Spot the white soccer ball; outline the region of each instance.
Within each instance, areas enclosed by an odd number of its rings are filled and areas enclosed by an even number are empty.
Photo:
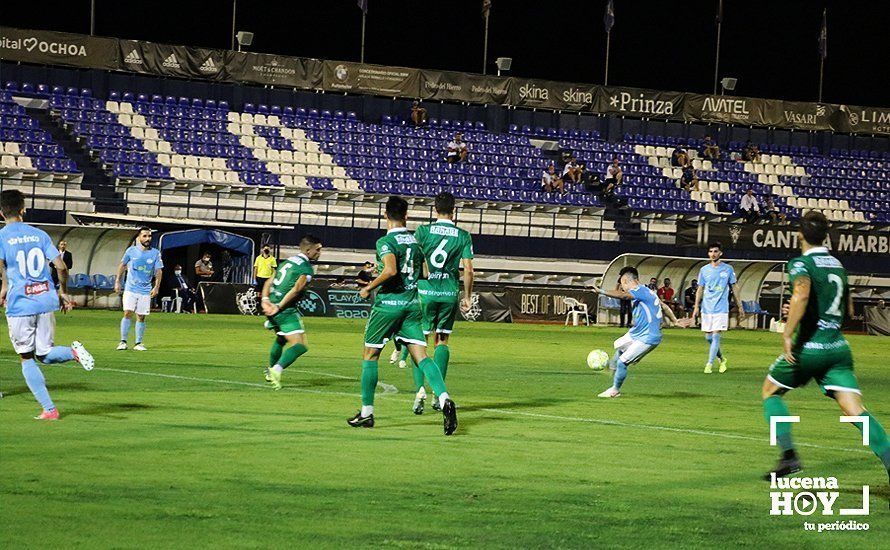
[[[588,367],[594,370],[603,370],[609,362],[609,356],[607,352],[599,349],[595,349],[588,354],[587,359],[587,363]]]

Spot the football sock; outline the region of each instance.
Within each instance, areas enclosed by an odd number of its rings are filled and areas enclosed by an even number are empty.
[[[40,361],[45,364],[61,363],[74,360],[74,353],[71,347],[57,346],[51,348],[50,352],[44,356]]]
[[[617,368],[616,365],[620,358],[621,352],[617,350],[616,350],[609,364],[610,369],[614,370]]]
[[[616,370],[613,379],[613,387],[616,389],[620,389],[627,376],[627,366],[620,358],[615,361]]]
[[[436,346],[435,345],[434,356],[434,360],[440,369],[443,380],[446,378],[448,365],[450,357],[450,350],[447,345],[441,344]]]
[[[144,321],[137,321],[135,325],[136,343],[137,344],[141,343],[145,332],[146,324]]]
[[[413,377],[414,387],[416,392],[423,388],[424,382],[424,375],[422,370],[415,363],[411,369]],[[413,364],[413,357],[412,362]]]
[[[867,410],[861,415],[868,417],[869,435],[869,445],[871,449],[878,457],[882,462],[885,468],[890,472],[890,442],[884,429],[877,419],[871,415]],[[855,426],[862,432],[862,424],[856,422]]]
[[[36,362],[32,359],[27,359],[22,362],[22,372],[27,385],[32,393],[43,409],[49,411],[55,408],[45,384],[45,379],[43,374]]]
[[[716,357],[720,356],[720,347],[721,333],[716,332],[711,335],[710,342],[710,347],[708,363],[713,363]]]
[[[781,396],[773,395],[763,401],[764,416],[768,424],[771,424],[771,418],[775,416],[789,416],[790,412]],[[776,422],[776,438],[778,446],[786,456],[790,450],[793,454],[794,449],[791,436],[791,424],[786,422]]]
[[[301,343],[297,343],[285,349],[275,366],[279,366],[283,369],[288,367],[302,355],[308,351],[307,347]]]
[[[442,394],[447,392],[446,386],[438,366],[431,358],[426,358],[420,363],[419,367],[423,372],[426,379],[429,383],[434,393],[441,398]]]
[[[407,345],[405,345],[401,350],[400,356],[400,360],[405,361],[407,361],[409,357],[409,350]]]
[[[121,342],[127,342],[128,333],[130,329],[131,324],[131,320],[127,317],[123,317],[120,324],[121,338]]]
[[[280,358],[283,352],[284,348],[283,344],[279,343],[278,338],[273,342],[270,350],[270,354],[269,365],[272,366],[276,364]]]
[[[373,406],[376,386],[378,381],[378,363],[374,360],[364,360],[362,363],[361,388],[363,411],[362,415],[367,416],[364,412],[364,406]]]
[[[705,337],[707,342],[710,344],[711,342],[712,344],[712,337],[710,333],[706,333]],[[720,350],[718,346],[716,357],[721,359],[723,358],[721,350]]]

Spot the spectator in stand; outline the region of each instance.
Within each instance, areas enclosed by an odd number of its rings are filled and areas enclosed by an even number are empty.
[[[684,308],[687,314],[687,318],[691,316],[694,310],[696,295],[698,289],[698,285],[697,280],[693,279],[690,286],[685,290],[684,295]]]
[[[686,165],[682,169],[682,174],[680,180],[681,186],[688,192],[694,191],[698,190],[698,180],[694,169],[691,162],[687,161]]]
[[[211,281],[214,274],[213,264],[211,260],[211,256],[210,252],[205,252],[200,259],[196,262],[194,267],[198,282],[207,282]]]
[[[568,160],[563,169],[561,180],[565,183],[579,184],[581,180],[581,170],[576,158],[572,155]]]
[[[701,152],[702,157],[711,160],[715,160],[719,159],[720,151],[719,146],[714,142],[712,140],[711,136],[706,135],[703,140]]]
[[[686,151],[678,145],[677,145],[673,151],[671,157],[671,166],[676,167],[682,167],[686,165],[688,161],[688,155]]]
[[[420,106],[419,101],[415,100],[412,105],[411,112],[411,120],[415,127],[420,127],[426,125],[428,121],[428,115],[427,111],[424,107]]]
[[[182,272],[182,266],[178,264],[174,266],[172,287],[178,292],[178,296],[182,299],[180,311],[192,313],[196,298],[196,293],[194,289],[190,287],[185,277]]]
[[[760,207],[753,190],[749,188],[741,199],[740,208],[740,213],[748,223],[753,223],[759,218],[760,212]]]
[[[623,180],[623,172],[619,164],[619,160],[614,158],[611,165],[607,168],[604,180],[605,189],[604,189],[603,194],[604,198],[609,198],[613,196],[617,187],[620,186]]]
[[[675,291],[671,286],[671,281],[669,278],[665,278],[663,282],[663,286],[658,289],[657,295],[663,302],[668,303],[673,302]]]
[[[256,282],[257,293],[261,293],[264,286],[267,280],[274,276],[277,266],[277,261],[275,257],[271,255],[271,250],[268,245],[264,245],[260,254],[255,260],[253,268],[253,276]]]
[[[373,263],[369,261],[367,261],[363,264],[363,268],[358,272],[356,279],[356,286],[360,289],[366,286],[375,279]]]
[[[580,181],[586,191],[599,195],[602,190],[600,177],[589,170],[588,170],[585,162],[580,162],[579,165],[580,175]]]
[[[620,308],[619,312],[620,322],[620,327],[630,327],[633,319],[632,310],[632,300],[628,299],[619,299],[619,304]],[[619,277],[616,287],[616,291],[623,291],[621,283],[621,277]]]
[[[658,281],[656,277],[652,277],[652,279],[651,277],[648,285],[647,285],[652,291],[656,291],[657,293],[657,289]]]
[[[69,250],[67,252],[67,242],[63,240],[58,243],[57,249],[60,253],[62,259],[68,269],[70,274],[73,267],[73,257]],[[58,289],[59,285],[57,272],[53,263],[50,263],[51,275],[54,284]]]
[[[463,139],[462,133],[456,133],[454,138],[447,146],[447,159],[449,163],[466,162],[468,158],[469,149]]]
[[[552,163],[542,175],[541,183],[542,185],[542,191],[549,193],[558,191],[564,193],[565,191],[563,180],[556,174],[555,167]]]
[[[784,222],[786,219],[786,215],[778,209],[778,207],[775,202],[775,198],[772,194],[766,198],[763,210],[763,218],[775,222]]]
[[[751,162],[760,162],[761,154],[757,145],[753,144],[749,139],[746,144],[744,149],[742,155],[743,160]]]

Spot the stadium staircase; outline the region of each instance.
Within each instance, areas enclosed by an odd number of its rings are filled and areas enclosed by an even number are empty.
[[[26,109],[28,115],[40,122],[41,127],[48,132],[56,143],[60,145],[69,158],[74,161],[83,172],[82,188],[90,192],[96,212],[103,213],[127,214],[127,206],[122,194],[116,192],[114,182],[90,157],[86,149],[76,142],[71,135],[65,131],[48,111],[40,109]]]

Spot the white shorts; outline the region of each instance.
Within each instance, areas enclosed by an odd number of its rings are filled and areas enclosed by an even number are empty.
[[[138,315],[150,315],[150,308],[151,296],[148,294],[143,295],[134,293],[130,291],[124,291],[122,299],[123,311],[133,311]]]
[[[620,360],[626,365],[630,365],[640,361],[644,356],[657,347],[657,344],[653,345],[648,344],[635,340],[628,333],[614,341],[614,348],[620,352]]]
[[[729,313],[715,313],[711,314],[705,313],[701,313],[701,330],[705,332],[725,331],[728,330],[729,324]]]
[[[17,354],[33,352],[38,356],[47,355],[53,346],[54,338],[55,321],[54,312],[47,312],[38,315],[15,317],[8,317],[7,321],[10,339]]]

